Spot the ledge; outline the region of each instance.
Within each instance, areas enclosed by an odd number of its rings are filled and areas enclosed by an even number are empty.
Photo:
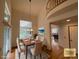
[[[46,15],[46,19],[47,19],[52,15],[61,10],[67,7],[76,3],[77,3],[77,0],[72,0],[74,1],[71,0],[69,0],[61,4],[52,10]]]

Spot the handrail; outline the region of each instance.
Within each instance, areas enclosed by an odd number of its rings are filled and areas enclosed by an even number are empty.
[[[47,13],[52,10],[59,5],[68,0],[48,0],[46,7],[46,9]]]

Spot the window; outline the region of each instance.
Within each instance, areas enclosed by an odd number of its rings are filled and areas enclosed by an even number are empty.
[[[3,48],[3,57],[4,55],[3,59],[6,59],[7,53],[11,48],[11,33],[10,20],[10,12],[8,6],[7,1],[5,0],[5,4],[4,17],[4,21],[3,19],[4,23],[3,21],[4,27],[4,35]]]
[[[7,26],[5,26],[4,29],[4,49],[3,50],[4,56],[6,56],[8,51],[11,47],[11,41],[10,43],[11,35],[11,29]]]
[[[20,23],[20,39],[22,39],[27,38],[25,37],[31,38],[32,34],[31,32],[32,26],[32,22],[21,20]]]
[[[5,5],[4,16],[4,21],[9,22],[10,20],[10,13],[7,2],[5,0]]]

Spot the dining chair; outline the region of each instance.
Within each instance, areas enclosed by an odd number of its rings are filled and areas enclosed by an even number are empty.
[[[16,40],[17,44],[17,48],[18,54],[19,59],[20,59],[21,53],[24,53],[25,55],[25,50],[24,46],[22,42],[19,41],[21,40],[17,38],[17,42]]]
[[[36,59],[36,56],[40,56],[40,59],[42,59],[42,42],[37,42],[36,41],[35,46],[34,48],[31,48],[31,53],[33,57],[34,55],[34,59]]]

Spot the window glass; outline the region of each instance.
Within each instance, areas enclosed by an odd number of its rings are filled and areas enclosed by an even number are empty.
[[[21,20],[20,23],[20,39],[31,38],[32,34],[31,32],[32,26],[32,22],[26,21]]]
[[[7,1],[5,0],[5,4],[4,15],[4,21],[6,22],[3,22],[4,26],[4,34],[2,35],[4,35],[3,48],[3,54],[4,58],[2,59],[6,59],[6,57],[8,52],[11,48],[11,27],[9,26],[10,20],[10,16],[11,18],[8,6]]]
[[[8,22],[10,19],[10,12],[6,1],[5,0],[5,5],[4,16],[4,20]]]

